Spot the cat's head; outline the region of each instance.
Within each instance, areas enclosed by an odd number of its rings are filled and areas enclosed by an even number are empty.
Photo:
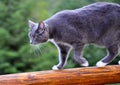
[[[40,43],[46,42],[48,40],[49,36],[48,28],[47,27],[44,22],[34,23],[33,21],[29,20],[28,24],[29,22],[29,34],[28,34],[30,41],[31,44],[36,45]]]

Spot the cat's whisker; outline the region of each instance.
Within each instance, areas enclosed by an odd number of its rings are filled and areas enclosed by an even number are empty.
[[[43,56],[45,53],[47,53],[47,48],[46,50],[44,44],[40,49]]]
[[[42,52],[41,54],[41,50],[39,46],[40,45],[31,45],[31,53],[36,56],[41,56]]]
[[[42,44],[41,47],[39,47],[38,51],[41,57],[43,56],[45,52],[44,51]]]
[[[42,58],[43,56],[43,54],[41,49],[39,49],[39,53]]]

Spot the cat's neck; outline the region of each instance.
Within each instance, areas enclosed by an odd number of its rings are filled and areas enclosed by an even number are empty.
[[[53,38],[55,34],[55,27],[52,20],[50,19],[45,20],[44,22],[46,25],[49,32],[49,39],[53,39]]]

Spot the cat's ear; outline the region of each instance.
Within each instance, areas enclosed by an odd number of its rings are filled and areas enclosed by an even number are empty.
[[[30,20],[28,21],[29,27],[29,28],[33,28],[36,24],[36,23]]]
[[[40,22],[39,23],[40,28],[45,28],[45,23],[42,21]]]

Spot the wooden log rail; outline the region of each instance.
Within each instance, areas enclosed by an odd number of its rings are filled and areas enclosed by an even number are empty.
[[[99,67],[94,67],[78,68],[62,70],[52,71],[54,70],[50,71],[42,71],[36,72],[20,73],[16,74],[2,75],[0,77],[0,85],[101,85],[111,83],[116,83],[120,82],[120,65],[115,65],[111,66]]]

